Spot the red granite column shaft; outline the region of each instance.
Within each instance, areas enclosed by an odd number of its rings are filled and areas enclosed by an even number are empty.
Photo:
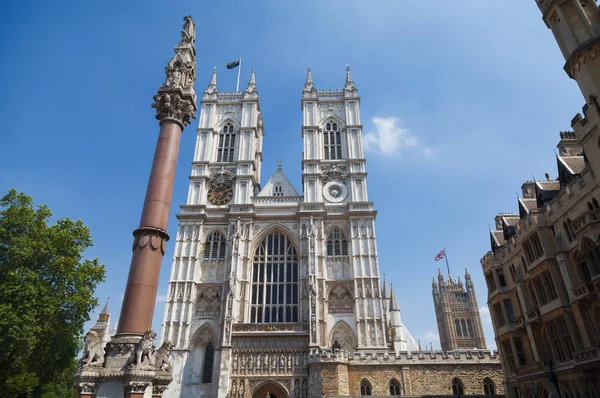
[[[169,214],[182,128],[179,124],[169,120],[164,120],[160,126],[160,131],[147,189],[139,228],[133,232],[135,238],[132,259],[117,331],[118,334],[127,333],[142,334],[151,327],[162,259],[165,247],[164,242],[168,241],[167,226]]]

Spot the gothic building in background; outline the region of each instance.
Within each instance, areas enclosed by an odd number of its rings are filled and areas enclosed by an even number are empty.
[[[522,186],[522,196],[517,203],[518,213],[501,213],[495,217],[495,229],[490,232],[491,250],[481,260],[489,292],[488,301],[498,345],[502,356],[508,397],[546,397],[551,396],[591,398],[600,396],[600,207],[600,194],[597,177],[600,173],[600,109],[598,101],[600,86],[600,14],[594,0],[537,0],[544,20],[553,33],[566,60],[564,71],[577,82],[586,102],[582,115],[576,115],[571,122],[572,131],[561,132],[556,159],[556,179],[551,179],[549,173],[543,181],[527,181]]]
[[[474,286],[470,274],[465,269],[465,284],[459,278],[456,282],[449,274],[447,283],[440,270],[438,270],[438,283],[434,279],[432,283],[432,292],[442,351],[449,351],[459,349],[487,349]]]
[[[267,182],[261,187],[262,144],[265,134],[254,70],[244,92],[218,92],[216,70],[203,96],[187,202],[181,207],[161,340],[173,342],[173,380],[163,395],[167,397],[245,397],[298,398],[328,396],[452,394],[493,394],[502,392],[500,364],[496,353],[473,348],[485,346],[482,342],[452,352],[422,351],[401,320],[400,307],[393,289],[380,280],[375,227],[376,212],[368,195],[366,162],[363,152],[360,98],[348,68],[343,90],[315,90],[310,68],[301,97],[303,150],[302,165],[302,194],[294,188],[284,173],[281,163]]]

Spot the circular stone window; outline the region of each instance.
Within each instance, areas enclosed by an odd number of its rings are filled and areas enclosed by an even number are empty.
[[[342,182],[333,181],[326,184],[323,188],[323,195],[328,201],[333,202],[342,202],[346,198],[347,194],[347,188]]]

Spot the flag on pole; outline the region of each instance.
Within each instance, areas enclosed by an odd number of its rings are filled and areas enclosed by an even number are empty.
[[[229,69],[233,69],[239,66],[241,61],[239,58],[238,60],[231,62],[227,64],[226,63],[226,68]]]
[[[439,261],[445,257],[446,256],[445,251],[445,249],[443,249],[434,257],[434,261]]]

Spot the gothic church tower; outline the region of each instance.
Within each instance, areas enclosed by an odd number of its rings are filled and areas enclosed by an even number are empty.
[[[215,71],[204,94],[187,203],[182,207],[165,311],[162,340],[174,342],[173,379],[164,397],[255,397],[302,398],[322,395],[321,355],[323,351],[354,354],[369,351],[417,351],[416,343],[402,323],[395,293],[381,288],[375,230],[375,211],[367,196],[366,162],[363,154],[358,92],[347,67],[344,89],[316,91],[309,69],[301,101],[303,113],[302,134],[304,145],[302,165],[303,194],[299,194],[285,175],[281,163],[264,186],[260,186],[263,126],[254,71],[244,93],[218,92]]]
[[[462,349],[487,349],[474,287],[470,274],[465,270],[465,285],[459,278],[456,283],[449,274],[447,283],[442,273],[438,269],[438,283],[434,279],[432,283],[432,291],[442,351],[448,351]]]

